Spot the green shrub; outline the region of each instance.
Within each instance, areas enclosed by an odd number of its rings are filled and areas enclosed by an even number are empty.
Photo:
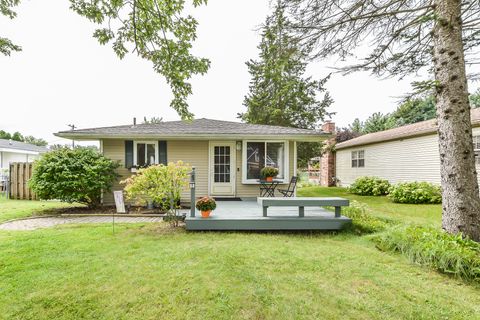
[[[355,194],[365,196],[380,196],[388,194],[388,191],[390,187],[390,183],[386,180],[376,177],[370,177],[366,176],[357,178],[353,184],[349,188],[349,192]]]
[[[350,206],[342,208],[342,213],[343,215],[352,219],[352,229],[355,233],[362,234],[369,233],[373,233],[385,230],[386,228],[394,223],[393,221],[388,219],[376,217],[368,213],[367,212],[367,206],[360,202],[354,200],[350,202]]]
[[[442,198],[441,195],[441,190],[439,186],[426,182],[408,182],[406,183],[400,183],[390,187],[389,194],[389,198],[394,202],[398,203],[419,204],[436,204],[441,203]]]
[[[442,230],[430,227],[418,226],[400,226],[395,228],[390,229],[384,233],[377,235],[372,238],[380,250],[386,251],[399,252],[405,255],[412,261],[419,264],[431,266],[440,271],[467,280],[471,280],[480,282],[480,243],[467,239],[463,239],[461,235],[452,235],[447,233]]]
[[[188,175],[191,169],[188,165],[184,165],[182,161],[175,163],[170,163],[166,165],[161,164],[139,169],[135,174],[119,183],[125,184],[124,190],[126,195],[126,199],[135,201],[138,204],[147,204],[150,200],[157,206],[163,208],[168,208],[172,207],[177,208],[181,194],[188,184]]]
[[[113,183],[118,176],[114,170],[120,165],[116,162],[105,157],[92,148],[87,148],[79,147],[72,150],[67,148],[61,148],[47,153],[34,163],[33,175],[29,182],[29,185],[39,198],[46,200],[55,199],[71,203],[76,202],[85,204],[90,207],[95,207],[100,205],[102,191],[110,191]]]

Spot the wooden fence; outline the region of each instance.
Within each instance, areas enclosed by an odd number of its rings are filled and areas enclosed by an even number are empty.
[[[32,175],[32,163],[18,163],[10,163],[10,178],[9,195],[10,199],[34,200],[38,200],[36,196],[28,186],[28,182]]]

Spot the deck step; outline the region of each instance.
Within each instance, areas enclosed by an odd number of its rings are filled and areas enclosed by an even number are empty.
[[[351,223],[351,219],[345,216],[337,217],[308,216],[304,217],[292,216],[269,216],[265,217],[259,216],[237,216],[233,217],[217,216],[212,216],[208,218],[196,217],[187,217],[185,221],[187,230],[338,230],[342,229]]]

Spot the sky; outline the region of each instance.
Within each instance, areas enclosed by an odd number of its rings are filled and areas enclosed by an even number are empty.
[[[53,135],[54,131],[69,130],[68,124],[73,124],[78,128],[119,125],[132,123],[134,116],[140,121],[144,117],[161,117],[165,120],[179,120],[178,114],[169,107],[171,96],[169,87],[159,74],[155,73],[150,63],[134,55],[128,55],[122,60],[117,58],[110,46],[102,46],[91,36],[96,26],[70,10],[68,1],[29,1],[22,1],[17,9],[18,17],[12,21],[0,16],[0,35],[9,38],[23,47],[23,51],[8,57],[0,56],[0,129],[46,139],[51,144],[69,142]],[[195,9],[193,13],[199,23],[197,40],[194,44],[194,54],[211,59],[211,68],[205,76],[195,76],[192,82],[194,92],[189,101],[190,109],[197,118],[207,118],[237,121],[236,113],[244,111],[243,98],[247,94],[250,77],[244,61],[258,57],[259,27],[269,13],[269,1],[242,0],[209,0],[208,5]],[[395,109],[401,96],[409,92],[411,81],[418,79],[412,77],[400,81],[396,79],[380,79],[364,72],[347,75],[334,74],[326,86],[335,102],[329,111],[336,113],[332,119],[339,126],[345,126],[357,118],[364,119],[374,112],[390,112]],[[306,72],[316,78],[324,78],[336,64],[334,59],[327,61],[318,61],[311,64]]]

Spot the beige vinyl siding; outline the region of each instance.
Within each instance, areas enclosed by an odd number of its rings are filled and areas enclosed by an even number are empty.
[[[190,165],[195,167],[196,173],[196,196],[204,196],[208,194],[208,183],[209,145],[209,141],[194,141],[174,140],[172,141],[167,141],[167,158],[168,162],[176,162],[180,160]],[[184,202],[190,202],[190,192],[187,188],[182,194],[181,201]]]
[[[190,165],[196,167],[197,177],[197,195],[203,195],[207,194],[208,184],[208,141],[167,141],[167,161],[174,162],[181,160]],[[113,139],[105,139],[103,142],[103,154],[110,159],[119,161],[121,165],[117,171],[120,177],[114,185],[112,190],[122,190],[123,186],[118,182],[132,175],[129,170],[125,168],[125,140]],[[109,205],[114,204],[113,193],[105,193],[103,198],[104,204]],[[190,194],[188,188],[182,195],[182,201],[190,201]]]
[[[209,147],[209,141],[199,141],[171,140],[167,142],[167,158],[168,162],[175,162],[180,160],[196,168],[196,196],[199,197],[209,194],[208,185]],[[114,185],[112,190],[120,190],[124,187],[118,182],[132,175],[129,170],[125,168],[125,140],[115,139],[104,139],[102,143],[103,153],[105,156],[113,160],[119,161],[121,165],[117,171],[120,177]],[[236,179],[236,197],[257,197],[259,193],[259,186],[256,184],[242,184],[242,150],[236,150]],[[289,141],[289,178],[294,174],[294,142]],[[110,205],[114,204],[113,193],[104,193],[103,200],[105,205]],[[190,192],[187,188],[182,194],[182,201],[186,202],[190,202]]]
[[[336,177],[339,181],[340,185],[347,186],[354,182],[356,178],[363,176],[375,176],[383,178],[393,183],[412,181],[425,181],[437,184],[441,184],[440,175],[440,165],[438,143],[438,135],[433,134],[429,135],[409,138],[406,139],[353,147],[336,151]],[[351,168],[351,151],[365,150],[365,167],[361,168]],[[480,128],[473,128],[473,135],[480,135]]]
[[[102,142],[102,149],[104,156],[111,159],[119,162],[120,166],[117,170],[117,172],[120,176],[118,180],[114,184],[112,190],[122,190],[123,186],[119,182],[124,179],[131,176],[132,174],[125,166],[125,140],[113,139],[104,139]],[[107,205],[114,205],[113,192],[103,193],[103,203]]]

